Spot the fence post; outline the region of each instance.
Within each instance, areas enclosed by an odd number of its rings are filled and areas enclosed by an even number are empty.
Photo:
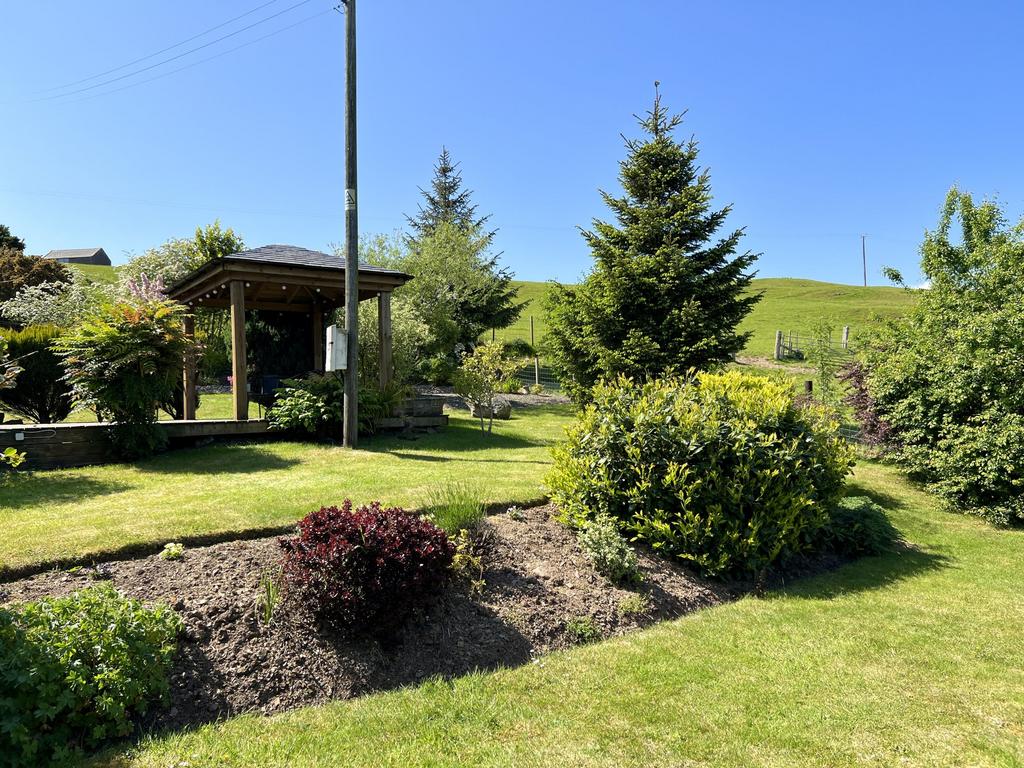
[[[842,349],[849,349],[849,341],[850,325],[843,326],[842,335]]]
[[[783,356],[783,333],[781,330],[777,330],[775,340],[775,352],[774,354],[775,360],[781,360]]]
[[[534,316],[530,315],[531,337],[531,347],[534,348],[535,354],[534,362],[535,384],[536,386],[540,386],[539,368],[539,355],[536,354],[534,323]]]

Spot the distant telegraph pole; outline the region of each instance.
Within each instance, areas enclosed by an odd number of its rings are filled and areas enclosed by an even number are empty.
[[[356,0],[343,0],[346,11],[346,70],[345,79],[346,91],[345,114],[345,262],[345,325],[347,341],[347,366],[344,379],[343,441],[344,447],[353,448],[357,445],[358,420],[358,394],[357,375],[358,353],[358,233],[357,198],[356,59]]]
[[[863,271],[863,275],[864,287],[867,287],[867,276],[866,253],[866,235],[862,234],[861,236],[862,244],[862,253]]]

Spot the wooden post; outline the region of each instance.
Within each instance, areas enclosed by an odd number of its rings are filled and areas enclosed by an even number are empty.
[[[534,316],[530,315],[531,335],[531,347],[533,347],[535,352],[534,359],[535,386],[540,386],[539,367],[539,356],[536,354],[535,341]]]
[[[190,314],[183,317],[183,327],[184,333],[189,343],[189,347],[185,355],[183,373],[183,420],[194,420],[196,416],[195,402],[196,390],[196,364],[194,343],[195,333],[195,318]]]
[[[235,280],[230,283],[232,356],[232,360],[234,417],[236,421],[248,421],[247,368],[247,360],[245,330],[245,311],[244,282]]]
[[[776,360],[781,360],[783,357],[783,333],[781,330],[777,330],[776,334],[775,343],[775,354],[774,356]]]
[[[313,346],[313,363],[312,370],[315,372],[324,372],[326,365],[324,348],[325,338],[325,332],[323,322],[323,312],[321,306],[317,305],[313,307],[312,320]]]
[[[850,325],[843,326],[842,335],[842,349],[849,349],[849,343]]]
[[[379,352],[379,381],[382,389],[386,388],[391,382],[393,377],[393,343],[391,305],[391,292],[386,291],[378,294],[378,330]]]
[[[356,43],[356,0],[345,0],[346,27],[345,84],[345,296],[345,330],[347,338],[347,368],[344,379],[343,422],[343,445],[348,448],[355,448],[358,441],[358,385],[357,376],[358,354],[358,285],[359,281],[357,185],[357,112]]]

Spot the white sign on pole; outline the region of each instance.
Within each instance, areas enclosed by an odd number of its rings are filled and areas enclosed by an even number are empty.
[[[331,325],[326,330],[326,352],[325,371],[343,371],[347,369],[347,334],[336,325]]]

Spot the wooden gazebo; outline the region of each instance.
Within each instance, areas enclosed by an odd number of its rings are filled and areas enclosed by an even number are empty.
[[[303,313],[310,315],[313,353],[310,370],[324,370],[324,314],[344,304],[346,264],[341,257],[288,245],[268,245],[221,258],[207,263],[168,289],[167,296],[192,308],[230,308],[234,416],[236,421],[248,420],[247,358],[245,328],[245,310],[264,310]],[[408,274],[371,265],[360,265],[358,279],[359,301],[377,298],[379,318],[380,364],[379,378],[383,387],[392,377],[391,292],[412,278]],[[184,367],[185,394],[184,420],[195,419],[194,407],[196,379],[195,361],[187,360]],[[186,332],[194,335],[194,320],[189,315],[186,319]]]

